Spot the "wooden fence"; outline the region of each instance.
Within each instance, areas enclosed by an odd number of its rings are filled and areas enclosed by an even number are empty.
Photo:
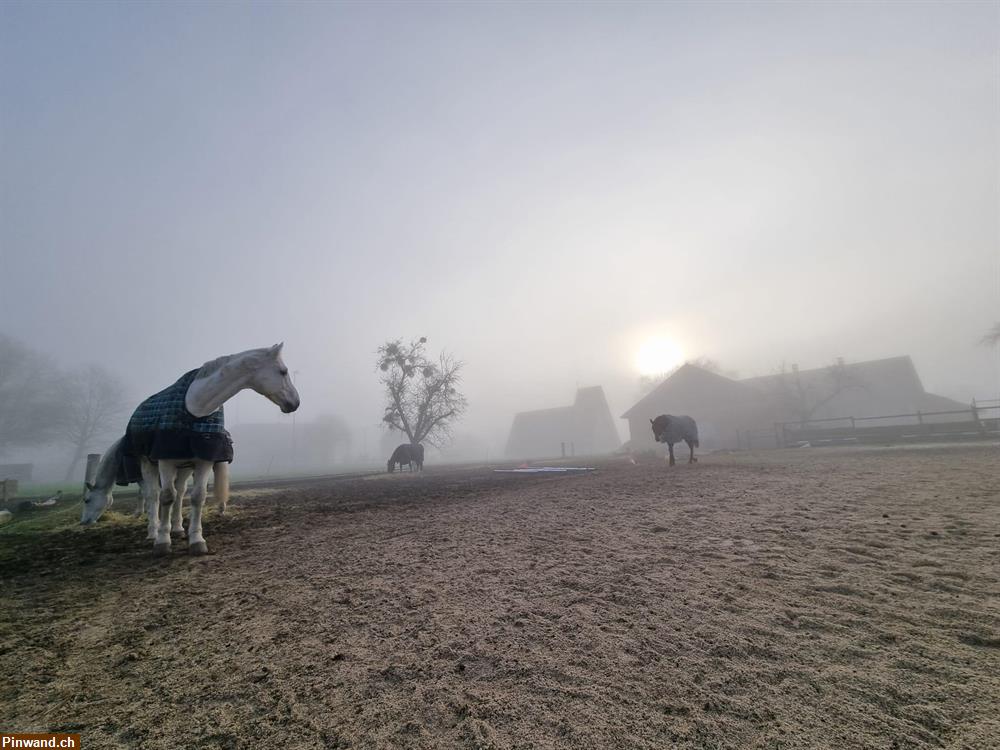
[[[782,447],[780,428],[776,425],[774,429],[741,429],[736,431],[736,446],[737,450],[773,449]]]
[[[973,402],[968,409],[865,417],[849,417],[793,422],[775,423],[774,442],[780,447],[794,447],[808,444],[815,447],[837,445],[906,444],[924,442],[944,442],[978,440],[1000,440],[1000,401]]]

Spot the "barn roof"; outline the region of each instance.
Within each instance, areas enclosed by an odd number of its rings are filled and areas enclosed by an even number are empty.
[[[741,381],[771,400],[775,408],[775,419],[796,419],[801,415],[789,409],[789,398],[782,400],[782,395],[803,393],[803,401],[810,405],[810,418],[819,419],[850,416],[855,417],[910,413],[922,410],[925,392],[912,360],[908,355],[889,358],[781,373],[745,379]]]
[[[922,399],[922,405],[921,410],[925,412],[964,410],[970,408],[970,404],[963,403],[953,399],[929,393],[924,393]]]
[[[635,416],[654,416],[664,401],[669,401],[672,392],[687,402],[697,398],[735,400],[741,401],[754,398],[755,393],[740,382],[691,364],[684,364],[624,413],[621,418],[629,419]]]
[[[816,405],[812,419],[847,416],[859,417],[925,411],[963,409],[967,405],[925,391],[910,356],[899,356],[889,358],[837,365],[734,380],[689,364],[681,367],[621,416],[626,419],[650,414],[678,401],[691,411],[695,408],[713,409],[724,403],[727,409],[743,405],[749,408],[766,409],[773,420],[792,419],[797,415],[783,412],[789,401],[781,395],[798,394],[808,403]]]
[[[912,399],[917,399],[924,393],[924,389],[911,358],[906,355],[876,360],[842,364],[843,371],[860,384],[877,384],[890,387]],[[830,378],[830,366],[819,368],[794,371],[742,379],[741,382],[757,389],[767,388],[780,383],[782,379],[796,378],[806,388],[814,387],[819,388],[827,386]]]

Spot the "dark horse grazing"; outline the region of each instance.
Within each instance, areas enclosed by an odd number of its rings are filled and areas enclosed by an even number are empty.
[[[673,445],[682,440],[688,444],[690,451],[689,463],[698,462],[694,455],[694,448],[699,446],[697,425],[693,419],[687,416],[660,415],[655,420],[651,419],[652,428],[656,442],[667,443],[669,451],[669,463],[672,467],[675,463]]]
[[[424,447],[420,444],[400,444],[394,451],[387,463],[387,469],[389,473],[393,472],[396,465],[398,464],[401,470],[403,464],[407,464],[412,472],[414,463],[421,472],[422,471],[424,458]]]

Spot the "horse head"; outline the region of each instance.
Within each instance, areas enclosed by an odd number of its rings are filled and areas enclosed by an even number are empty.
[[[290,413],[299,409],[300,401],[299,395],[290,377],[289,372],[281,357],[283,342],[265,350],[260,358],[255,358],[251,366],[251,373],[249,383],[250,388],[269,399],[279,407],[283,413]]]
[[[80,523],[83,525],[88,525],[96,522],[107,508],[113,504],[112,491],[110,487],[106,488],[99,488],[90,483],[85,483],[86,490],[83,500],[83,508]]]
[[[654,419],[650,419],[655,441],[660,442],[661,435],[666,431],[669,424],[669,417],[666,415],[660,415]]]

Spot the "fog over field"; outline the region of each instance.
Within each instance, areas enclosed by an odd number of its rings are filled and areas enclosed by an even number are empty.
[[[134,404],[209,358],[280,342],[302,398],[299,425],[329,413],[342,417],[374,454],[383,405],[374,352],[386,339],[427,337],[431,354],[443,349],[465,362],[466,416],[455,430],[500,453],[514,412],[571,403],[577,386],[603,385],[616,418],[638,398],[638,377],[704,356],[745,377],[773,373],[785,363],[805,368],[909,354],[929,391],[960,400],[998,398],[999,350],[979,342],[1000,318],[1000,105],[997,3],[289,4],[6,3],[0,10],[0,331],[67,367],[95,361],[120,374]],[[228,424],[291,421],[263,398],[244,392],[226,406]]]

